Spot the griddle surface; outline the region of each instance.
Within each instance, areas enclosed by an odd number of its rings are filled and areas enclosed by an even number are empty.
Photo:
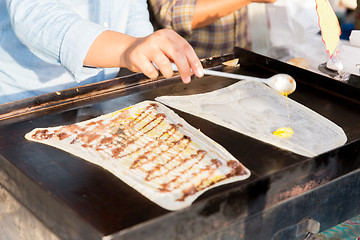
[[[0,154],[18,169],[20,173],[25,175],[43,190],[61,202],[75,214],[106,236],[115,233],[168,214],[168,212],[150,201],[105,170],[86,161],[58,149],[38,143],[27,141],[23,136],[34,128],[54,126],[71,124],[124,108],[144,100],[150,100],[163,95],[181,95],[199,93],[214,90],[232,84],[236,80],[214,77],[205,77],[201,79],[193,79],[192,83],[186,85],[182,84],[179,78],[175,77],[176,81],[160,81],[135,91],[117,95],[109,94],[101,99],[95,99],[82,106],[77,106],[73,109],[62,108],[56,111],[42,113],[22,121],[18,121],[0,126]],[[223,146],[252,172],[252,176],[247,180],[218,187],[207,192],[195,201],[194,205],[235,189],[240,189],[255,184],[270,175],[288,171],[294,166],[295,170],[299,164],[310,160],[304,157],[262,142],[191,115],[174,109],[177,113],[189,123]],[[324,88],[312,87],[308,79],[304,79],[300,76],[294,76],[297,82],[297,90],[289,97],[306,106],[327,118],[343,128],[348,138],[348,143],[360,140],[360,103],[347,98],[343,93],[328,91]],[[262,76],[270,76],[277,71],[249,67],[237,69],[225,67],[223,71]],[[267,189],[260,189],[262,194],[266,194]],[[318,76],[313,74],[314,79]]]

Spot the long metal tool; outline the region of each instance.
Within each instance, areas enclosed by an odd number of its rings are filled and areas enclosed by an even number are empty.
[[[287,74],[277,74],[269,78],[261,78],[243,75],[231,73],[217,71],[208,69],[204,69],[204,74],[207,75],[229,78],[243,80],[247,80],[256,81],[264,83],[276,91],[283,95],[288,95],[294,92],[296,88],[296,82],[294,78]],[[177,66],[173,63],[172,62],[172,67],[173,71],[178,71],[178,70]]]

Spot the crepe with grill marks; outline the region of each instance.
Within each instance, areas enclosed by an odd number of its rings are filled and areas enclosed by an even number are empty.
[[[165,209],[176,210],[189,206],[200,194],[209,189],[224,184],[245,179],[250,176],[250,171],[221,146],[187,123],[171,110],[159,103],[151,101],[145,101],[130,107],[89,120],[70,125],[45,128],[37,128],[25,135],[26,139],[49,145],[73,154],[106,169],[149,199]]]

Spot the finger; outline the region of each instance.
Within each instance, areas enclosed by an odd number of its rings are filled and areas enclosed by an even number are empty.
[[[191,77],[193,74],[189,64],[185,55],[181,56],[174,57],[174,59],[173,61],[177,67],[177,69],[183,82],[186,83],[190,83],[191,79]]]
[[[174,48],[172,53],[170,50],[170,55],[169,57],[175,62],[179,69],[180,75],[183,77],[187,78],[186,82],[189,82],[188,75],[196,74],[195,75],[200,78],[203,77],[204,73],[203,71],[203,67],[194,49],[186,40],[176,33],[170,37],[173,39],[171,40],[177,44],[175,45],[181,47],[179,48]]]
[[[161,51],[170,59],[175,63],[178,68],[181,78],[184,83],[189,83],[191,80],[191,76],[193,75],[191,67],[187,57],[188,52],[192,49],[191,45],[184,39],[179,35],[173,31],[162,32],[165,34],[164,43],[159,46]],[[195,56],[195,59],[198,59],[195,53],[193,53]],[[194,56],[190,57],[194,58]]]
[[[172,69],[170,60],[159,50],[156,57],[154,57],[152,61],[165,78],[171,78],[173,75],[173,71]]]
[[[204,70],[200,60],[199,59],[193,48],[191,47],[192,48],[187,48],[185,52],[186,57],[192,71],[196,76],[200,78],[204,76]]]
[[[152,79],[154,79],[158,77],[159,76],[159,72],[158,71],[152,63],[146,56],[142,55],[137,58],[136,64],[133,65],[134,70],[132,71],[136,70],[136,72],[141,72],[148,77]]]
[[[176,33],[174,37],[176,38],[174,41],[181,47],[180,51],[184,54],[189,65],[192,73],[196,75],[198,77],[203,77],[204,73],[202,64],[194,49],[186,40]],[[181,43],[182,45],[178,44]]]
[[[154,79],[158,77],[159,73],[157,69],[153,65],[149,57],[154,50],[153,49],[155,48],[147,46],[148,45],[146,42],[147,36],[142,38],[137,38],[127,49],[120,57],[124,67],[125,67],[134,72],[141,72],[148,77]]]
[[[143,62],[145,63],[141,66],[140,67],[140,71],[148,77],[152,79],[154,79],[158,77],[159,76],[159,72],[158,71],[154,66],[149,60]]]

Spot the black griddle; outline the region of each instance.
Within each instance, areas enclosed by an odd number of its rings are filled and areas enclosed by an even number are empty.
[[[189,123],[223,146],[253,172],[249,179],[211,189],[198,198],[189,208],[174,212],[163,209],[150,201],[105,170],[59,149],[26,140],[23,135],[35,128],[70,124],[96,117],[137,103],[144,100],[150,100],[163,95],[182,95],[209,92],[232,84],[239,80],[207,76],[200,79],[194,78],[190,84],[184,85],[178,76],[168,79],[160,78],[152,81],[140,73],[81,87],[44,95],[0,105],[0,183],[24,206],[28,209],[61,239],[156,239],[296,239],[291,236],[301,237],[297,225],[302,219],[313,218],[321,223],[322,231],[360,213],[360,154],[360,77],[352,75],[347,83],[342,82],[236,47],[233,53],[203,60],[203,65],[221,71],[265,77],[281,72],[290,74],[297,82],[297,90],[289,97],[317,112],[342,127],[348,138],[346,145],[312,158],[307,158],[265,143],[183,112],[173,109]],[[240,67],[225,66],[221,63],[239,57]]]

